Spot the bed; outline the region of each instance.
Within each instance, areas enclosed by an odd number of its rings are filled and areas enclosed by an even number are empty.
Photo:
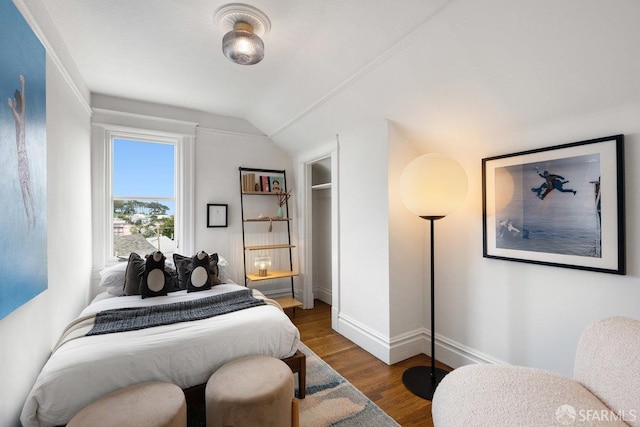
[[[185,390],[205,384],[212,373],[224,364],[239,357],[260,354],[283,359],[290,358],[296,354],[300,340],[298,330],[277,304],[256,290],[252,291],[235,283],[221,283],[208,290],[193,292],[182,290],[151,298],[142,298],[138,295],[114,297],[107,292],[100,295],[70,324],[39,375],[23,407],[21,422],[26,427],[64,425],[82,408],[99,397],[117,389],[138,383],[153,380],[174,383]],[[92,329],[92,319],[106,310],[129,308],[136,310],[164,305],[191,304],[200,299],[220,298],[224,294],[234,294],[243,291],[262,301],[259,305],[206,318],[118,332],[86,336],[86,332]]]

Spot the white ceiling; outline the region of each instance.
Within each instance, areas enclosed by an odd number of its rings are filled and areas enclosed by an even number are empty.
[[[622,104],[640,102],[640,2],[636,0],[250,0],[250,4],[268,14],[272,30],[264,36],[265,60],[254,66],[233,65],[221,53],[222,30],[214,25],[215,10],[228,2],[217,0],[41,0],[91,92],[205,111],[210,113],[245,118],[290,153],[335,134],[342,124],[366,118],[386,118],[394,120],[410,132],[430,138],[456,138],[456,133],[485,132],[490,128],[524,126],[558,116],[581,114]]]

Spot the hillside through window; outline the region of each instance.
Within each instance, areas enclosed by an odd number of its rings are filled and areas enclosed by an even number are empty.
[[[113,256],[127,258],[133,251],[143,256],[159,249],[169,257],[176,249],[175,220],[176,194],[175,186],[176,178],[175,158],[176,146],[172,143],[112,138],[112,201],[113,223]]]

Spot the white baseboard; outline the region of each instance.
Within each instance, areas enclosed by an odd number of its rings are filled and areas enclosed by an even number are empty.
[[[393,364],[422,353],[430,355],[431,351],[430,338],[431,336],[429,330],[425,328],[394,338],[391,342],[358,322],[342,314],[337,314],[337,320],[338,332],[382,361],[388,364]],[[457,368],[465,365],[482,363],[491,364],[506,365],[507,363],[492,356],[467,346],[436,333],[435,344],[436,359],[441,362],[453,368]]]
[[[325,287],[317,287],[319,288],[314,288],[314,298],[316,298],[330,305],[332,304],[332,290]]]
[[[337,332],[344,336],[385,363],[390,364],[389,355],[389,347],[387,339],[381,336],[376,332],[368,328],[346,315],[339,312],[337,322]]]
[[[506,365],[510,364],[488,354],[464,345],[460,343],[443,336],[436,333],[436,359],[454,368],[460,367],[465,365],[474,364],[483,364]]]
[[[426,335],[426,331],[420,330],[413,333],[409,333],[393,338],[390,344],[389,357],[391,364],[393,364],[422,353],[426,354],[430,354],[430,342],[425,339]]]
[[[492,356],[448,338],[436,332],[435,337],[435,359],[453,368],[457,368],[465,365],[474,364],[489,364],[506,365],[507,363]],[[424,328],[394,340],[392,347],[392,355],[390,359],[395,363],[420,353],[431,355],[431,335],[429,329]]]

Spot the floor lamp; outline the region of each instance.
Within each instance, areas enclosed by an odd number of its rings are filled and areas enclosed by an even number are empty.
[[[426,154],[415,159],[406,166],[402,173],[400,181],[400,194],[403,202],[411,212],[430,222],[430,284],[431,296],[430,300],[431,330],[431,366],[418,366],[407,369],[403,375],[403,382],[408,389],[415,394],[428,400],[432,399],[437,386],[447,372],[435,367],[435,332],[434,325],[435,315],[434,304],[435,300],[434,247],[434,222],[444,217],[459,206],[465,198],[467,190],[467,177],[465,171],[459,163],[450,157],[440,154]]]

